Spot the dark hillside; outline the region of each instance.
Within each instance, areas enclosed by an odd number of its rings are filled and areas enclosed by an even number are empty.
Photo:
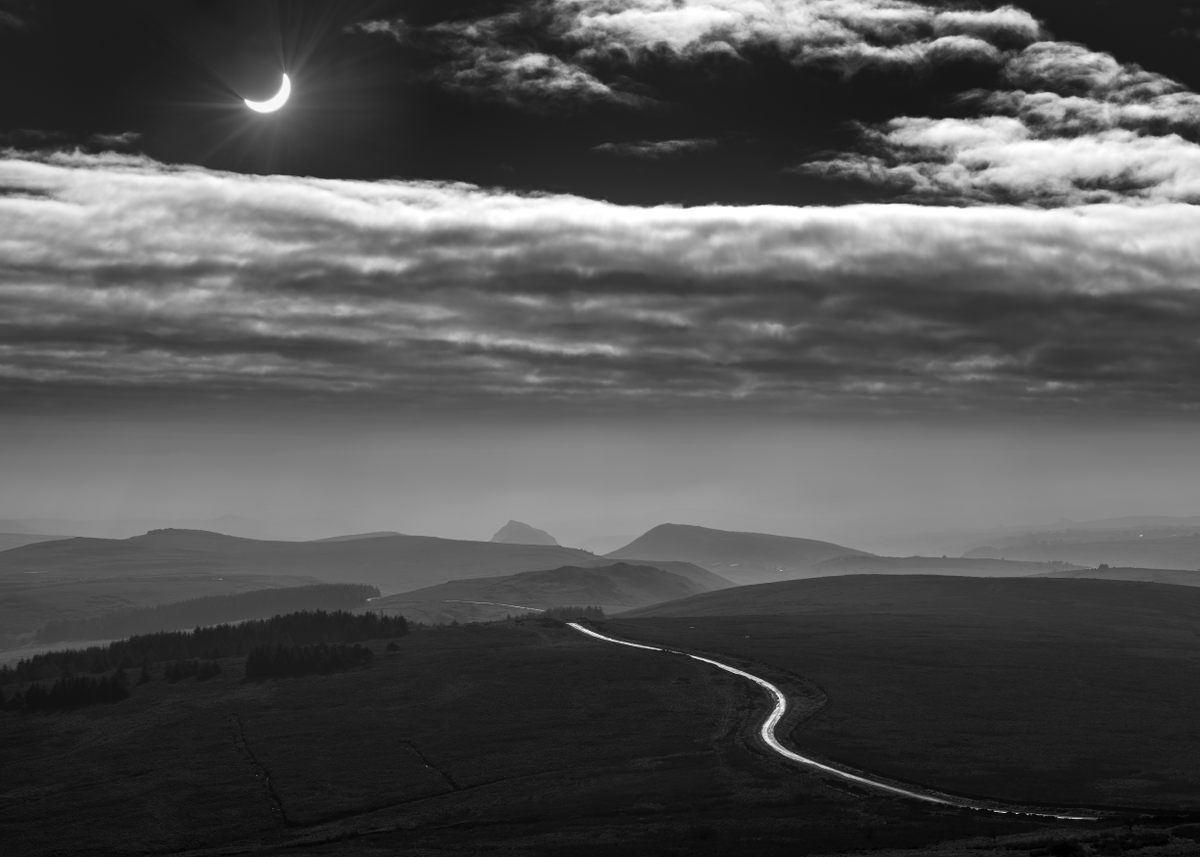
[[[1053,804],[1192,809],[1200,799],[1200,775],[1193,764],[1200,752],[1195,720],[1200,707],[1199,588],[1165,584],[1087,579],[846,576],[743,587],[636,610],[604,624],[616,636],[720,655],[816,681],[829,699],[825,707],[793,730],[793,743],[805,751],[869,771],[962,794]]]
[[[606,555],[618,559],[681,560],[694,563],[739,583],[749,583],[812,576],[817,565],[836,557],[866,555],[864,552],[823,541],[766,534],[733,532],[681,524],[663,524],[652,529],[624,547]]]
[[[1089,568],[1049,572],[1042,576],[1060,578],[1082,578],[1112,580],[1138,581],[1188,586],[1200,586],[1200,571],[1190,570],[1143,568],[1110,567],[1108,568]]]
[[[1079,580],[1050,577],[984,578],[924,575],[849,575],[753,585],[702,594],[679,601],[632,610],[626,616],[717,616],[888,613],[942,616],[968,615],[1055,620],[1076,614],[1095,621],[1118,619],[1131,613],[1177,615],[1185,609],[1200,611],[1200,593],[1168,585],[1116,580]]]
[[[609,612],[676,599],[703,592],[709,588],[685,577],[650,566],[615,563],[596,567],[566,566],[550,570],[527,572],[508,576],[459,580],[372,601],[371,608],[398,613],[416,621],[437,623],[455,621],[484,620],[521,612],[513,607],[542,608],[585,604],[596,605]]]
[[[831,559],[818,564],[817,569],[822,575],[845,574],[888,574],[921,575],[927,574],[988,577],[1032,576],[1072,568],[1069,564],[1061,563],[1026,561],[1016,561],[982,558],[909,556],[905,557],[881,556],[846,556]]]

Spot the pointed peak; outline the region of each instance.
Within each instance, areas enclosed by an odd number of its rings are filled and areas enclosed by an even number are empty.
[[[558,545],[557,541],[548,533],[522,522],[510,519],[509,522],[492,536],[491,541],[497,543],[543,545]]]

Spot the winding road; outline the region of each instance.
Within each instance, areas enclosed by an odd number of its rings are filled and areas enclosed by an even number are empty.
[[[607,636],[575,622],[568,622],[568,626],[580,633],[605,642],[651,651],[681,655],[710,665],[753,682],[767,691],[774,701],[774,708],[759,729],[760,738],[769,749],[785,759],[859,785],[924,802],[997,814],[1026,816],[1067,821],[1097,821],[1104,817],[1099,815],[1002,804],[998,802],[984,801],[889,783],[883,780],[847,771],[800,754],[784,746],[777,737],[775,730],[787,711],[787,700],[780,688],[763,678],[713,659],[679,650],[632,642]]]

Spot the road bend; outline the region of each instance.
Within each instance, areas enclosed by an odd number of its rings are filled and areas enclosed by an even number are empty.
[[[456,599],[445,599],[442,603],[457,603],[494,606],[517,609],[536,612],[545,612],[545,608],[539,608],[527,606],[496,602]]]
[[[759,729],[760,738],[770,750],[788,760],[864,787],[923,802],[997,814],[1026,816],[1068,821],[1099,821],[1103,815],[1080,812],[1058,812],[1050,810],[974,800],[970,798],[905,787],[879,779],[845,770],[795,752],[782,744],[775,733],[787,710],[787,700],[780,688],[765,679],[717,660],[683,651],[613,638],[574,622],[568,622],[568,626],[581,633],[599,640],[638,649],[680,655],[699,661],[748,680],[766,690],[773,700],[774,708]]]

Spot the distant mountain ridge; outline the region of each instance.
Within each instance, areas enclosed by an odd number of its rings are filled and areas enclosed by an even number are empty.
[[[697,526],[668,523],[656,526],[627,545],[606,555],[614,559],[674,559],[695,563],[740,584],[819,575],[818,564],[841,557],[870,555],[863,551],[827,542],[802,538],[757,533],[726,531]]]
[[[72,538],[34,543],[0,553],[0,581],[49,582],[54,579],[77,580],[101,578],[196,574],[219,575],[294,575],[310,581],[362,583],[378,586],[385,594],[408,591],[457,579],[496,576],[567,566],[587,567],[613,564],[612,560],[577,549],[558,546],[514,544],[446,539],[426,536],[373,534],[305,542],[256,540],[197,530],[161,529],[127,539]],[[730,581],[687,562],[646,559],[639,562],[687,578],[708,589],[732,585]]]
[[[516,520],[511,520],[492,536],[490,541],[494,543],[540,545],[550,545],[555,546],[559,544],[556,539],[547,532]]]
[[[119,575],[191,573],[297,575],[325,581],[374,584],[386,593],[404,591],[468,576],[502,575],[541,568],[601,564],[605,561],[583,551],[555,546],[516,545],[403,535],[302,542],[254,540],[198,530],[164,529],[127,539],[74,538],[33,544],[0,553],[0,577],[18,574],[81,578]]]

